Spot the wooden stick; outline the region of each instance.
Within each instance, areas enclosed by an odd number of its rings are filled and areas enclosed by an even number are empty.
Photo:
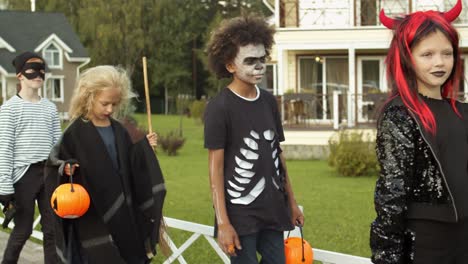
[[[146,103],[147,114],[148,124],[148,133],[152,133],[152,128],[151,113],[150,98],[148,85],[147,68],[147,63],[145,55],[142,59],[143,60],[143,64],[144,82],[145,93]]]

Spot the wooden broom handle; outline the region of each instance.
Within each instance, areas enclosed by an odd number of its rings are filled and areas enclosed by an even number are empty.
[[[151,111],[150,98],[148,85],[147,68],[147,63],[145,55],[142,59],[143,60],[143,64],[144,82],[145,95],[146,103],[147,116],[148,126],[148,132],[152,134],[152,130]]]

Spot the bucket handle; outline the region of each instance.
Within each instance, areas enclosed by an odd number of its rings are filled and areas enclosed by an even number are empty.
[[[71,188],[71,192],[74,192],[75,191],[73,185],[73,171],[72,169],[73,165],[77,163],[75,160],[69,160],[71,161],[67,161],[66,164],[68,164],[70,167],[70,174],[69,176]]]
[[[302,226],[298,225],[300,231],[301,239],[302,256],[302,260],[300,261],[305,262],[304,247],[304,240],[303,235]],[[289,238],[290,234],[291,231],[288,231],[287,238]]]

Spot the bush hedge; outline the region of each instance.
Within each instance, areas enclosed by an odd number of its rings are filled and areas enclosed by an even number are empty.
[[[158,144],[163,150],[165,152],[170,156],[175,156],[179,153],[176,152],[183,146],[185,142],[185,138],[181,136],[180,132],[176,130],[171,131],[165,135],[159,135],[158,140]]]
[[[341,130],[333,137],[329,141],[330,154],[328,160],[329,165],[335,168],[341,176],[361,176],[376,175],[379,169],[375,151],[375,142],[371,139],[371,135],[362,132],[349,130]]]
[[[190,107],[190,109],[191,117],[202,122],[203,122],[204,110],[205,112],[206,104],[207,104],[206,100],[202,100],[197,100],[193,101]]]

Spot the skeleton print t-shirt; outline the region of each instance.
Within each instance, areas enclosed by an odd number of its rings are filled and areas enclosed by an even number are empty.
[[[281,152],[279,142],[285,139],[276,101],[273,95],[262,89],[257,89],[257,97],[253,99],[244,98],[225,87],[215,98],[210,101],[205,112],[205,148],[212,149],[224,149],[224,174],[226,205],[229,219],[239,236],[255,233],[263,229],[271,229],[281,231],[294,229],[290,219],[290,212],[284,187],[284,171],[279,156]]]

